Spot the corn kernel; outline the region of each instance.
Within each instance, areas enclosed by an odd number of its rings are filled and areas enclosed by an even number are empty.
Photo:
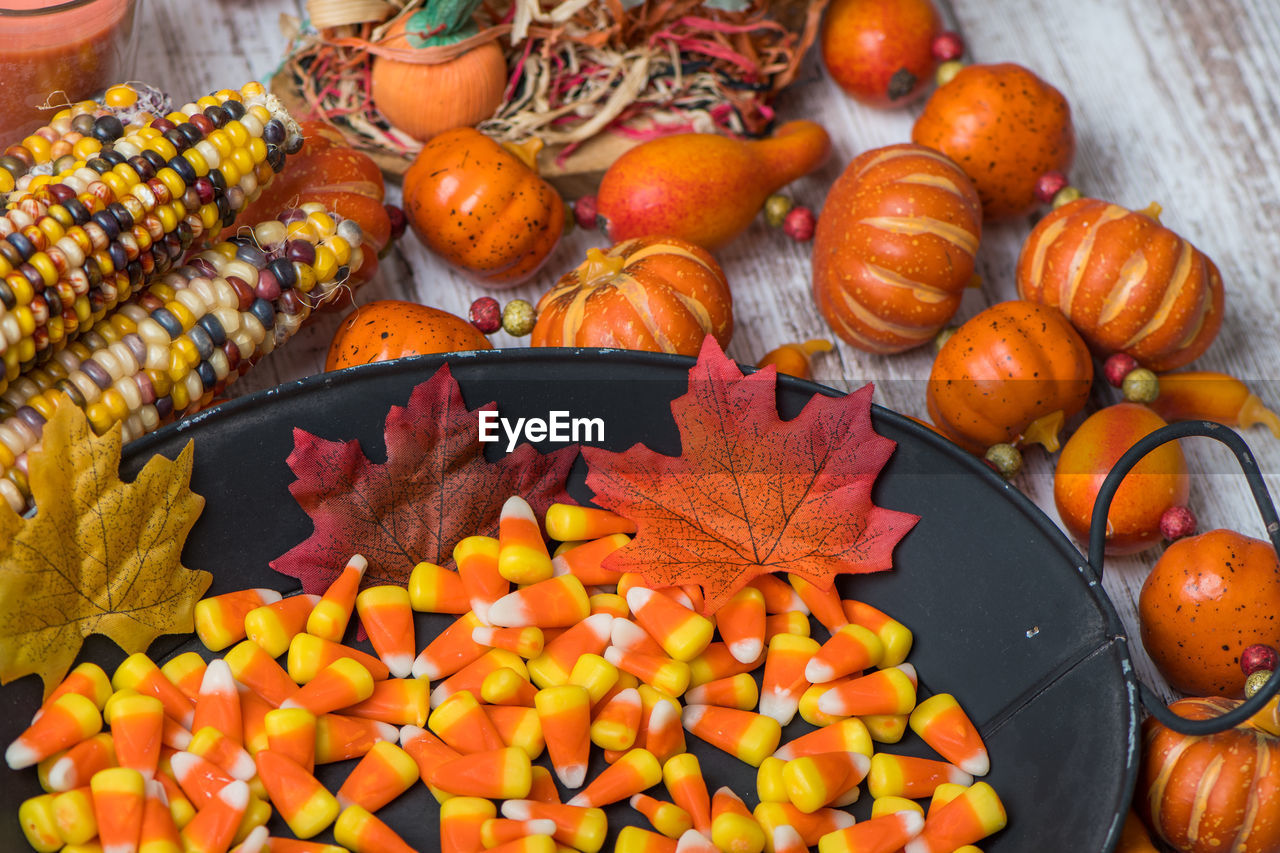
[[[103,101],[106,106],[115,107],[129,107],[133,105],[137,102],[137,94],[130,86],[123,84],[117,84],[107,89],[103,97]]]
[[[51,143],[47,140],[40,136],[34,134],[23,139],[21,144],[31,153],[37,164],[48,162],[50,153]]]
[[[157,205],[154,213],[161,223],[165,233],[168,234],[176,230],[177,226],[179,220],[171,204]]]
[[[57,283],[59,276],[56,268],[49,255],[43,252],[38,252],[31,257],[28,261],[40,274],[46,287],[52,287]]]
[[[74,155],[78,159],[86,161],[93,158],[101,149],[101,143],[96,138],[90,137],[83,137],[74,144],[72,150]]]
[[[323,245],[318,245],[315,251],[315,260],[312,266],[318,281],[330,281],[334,276],[339,265],[337,259],[332,250]]]
[[[8,193],[13,191],[15,187],[15,182],[12,174],[6,169],[0,168],[0,193]]]
[[[246,144],[249,138],[249,134],[242,124],[237,120],[232,120],[225,125],[221,130],[225,132],[227,136],[235,148],[241,148]]]
[[[186,188],[186,184],[173,168],[167,166],[157,171],[157,179],[161,181],[168,190],[173,198],[180,198],[185,192]]]
[[[205,229],[211,230],[218,226],[221,220],[216,204],[212,203],[201,205],[197,213]]]
[[[248,141],[247,148],[255,164],[263,163],[266,159],[267,151],[266,143],[259,137],[255,136]]]
[[[101,174],[101,180],[111,191],[115,198],[119,199],[123,197],[128,193],[129,189],[124,180],[117,174],[111,171]]]
[[[190,164],[198,177],[203,177],[207,175],[209,171],[209,165],[202,154],[195,147],[184,150],[182,153],[183,158]],[[175,198],[179,195],[175,193]]]
[[[34,332],[36,324],[31,310],[27,305],[22,305],[15,308],[12,313],[18,323],[21,333],[24,338],[29,338]]]
[[[349,261],[351,253],[351,247],[347,240],[335,234],[326,238],[321,244],[331,250],[334,254],[339,265],[344,265]]]

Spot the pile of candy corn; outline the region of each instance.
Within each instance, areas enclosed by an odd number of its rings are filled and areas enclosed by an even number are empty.
[[[468,537],[453,550],[457,572],[426,563],[414,567],[408,586],[360,587],[367,561],[355,555],[322,597],[248,589],[205,599],[196,608],[197,636],[219,659],[186,652],[159,666],[140,653],[125,660],[110,679],[98,665],[82,664],[55,690],[5,756],[12,769],[36,766],[45,793],[23,803],[19,816],[32,848],[43,853],[412,853],[413,849],[376,813],[421,780],[440,803],[440,853],[599,853],[609,834],[605,806],[626,801],[654,830],[628,825],[616,833],[615,853],[852,853],[978,853],[971,845],[1006,825],[1005,807],[983,777],[990,767],[986,749],[973,724],[950,693],[918,701],[910,629],[870,605],[842,598],[796,577],[760,576],[708,619],[697,587],[650,589],[641,577],[609,571],[601,563],[635,532],[628,520],[594,508],[554,505],[543,520],[548,538],[563,543],[551,554],[530,505],[515,496],[503,508],[498,538]],[[710,793],[686,733],[756,769],[758,805],[752,811],[729,786]],[[939,756],[935,760],[878,751],[873,743],[897,743],[909,726]],[[414,611],[453,614],[459,618],[418,650]],[[316,780],[315,765],[359,758],[336,793]],[[857,800],[864,785],[874,800],[870,819],[857,822],[843,807]],[[344,644],[357,614],[375,654]],[[797,714],[817,728],[781,745],[782,730]],[[297,839],[270,836],[265,824],[276,812]],[[606,769],[588,780],[593,745],[603,751]],[[824,643],[811,637],[811,616],[830,636]],[[308,840],[331,828],[338,845]],[[646,793],[662,783],[669,800]],[[545,753],[552,769],[532,763]]]

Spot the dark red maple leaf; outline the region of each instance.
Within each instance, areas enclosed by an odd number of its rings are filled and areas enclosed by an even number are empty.
[[[565,490],[566,478],[578,450],[574,445],[542,455],[526,442],[493,464],[485,460],[479,437],[478,412],[497,409],[493,403],[468,411],[447,364],[413,390],[406,407],[391,406],[385,424],[386,463],[371,463],[356,441],[330,441],[295,428],[294,449],[286,461],[298,479],[289,486],[293,496],[314,522],[313,535],[271,563],[274,570],[300,580],[306,593],[322,593],[339,574],[352,554],[360,553],[370,562],[363,583],[406,585],[413,566],[422,560],[452,567],[452,549],[457,542],[470,535],[496,535],[501,506],[514,493],[524,497],[541,516],[552,502],[573,502]]]
[[[892,549],[919,517],[874,506],[870,494],[875,479],[897,444],[875,433],[870,422],[871,385],[844,397],[814,396],[795,419],[783,422],[776,410],[776,371],[771,367],[746,377],[709,337],[690,373],[688,392],[670,404],[684,450],[680,457],[664,456],[639,443],[622,453],[583,447],[596,503],[637,523],[636,539],[606,559],[608,569],[641,573],[655,587],[698,583],[705,592],[705,613],[712,613],[757,575],[779,571],[794,573],[827,590],[838,573],[861,573],[890,569]]]

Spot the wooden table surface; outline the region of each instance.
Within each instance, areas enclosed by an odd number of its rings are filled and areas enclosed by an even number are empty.
[[[1216,259],[1227,289],[1226,314],[1220,336],[1197,366],[1244,377],[1269,404],[1280,405],[1280,383],[1273,382],[1280,350],[1275,324],[1280,304],[1280,197],[1280,92],[1273,83],[1280,68],[1280,9],[1269,0],[1224,0],[1215,4],[1167,3],[1162,0],[955,0],[944,13],[965,37],[975,61],[1014,61],[1028,66],[1067,95],[1072,107],[1079,147],[1070,179],[1085,193],[1138,209],[1158,200],[1164,207],[1162,221]],[[280,16],[301,14],[302,0],[143,0],[137,77],[186,98],[270,76],[286,49]],[[810,299],[809,248],[760,223],[717,255],[734,289],[736,329],[728,354],[749,364],[780,343],[831,335]],[[917,107],[905,111],[879,112],[852,102],[812,62],[777,105],[783,118],[809,117],[823,123],[834,139],[834,154],[826,167],[788,189],[796,200],[820,211],[825,191],[854,156],[869,148],[908,140]],[[934,353],[930,346],[899,356],[872,356],[842,344],[815,365],[815,379],[834,387],[853,388],[874,380],[876,403],[913,415],[924,416],[924,386]],[[356,301],[401,297],[462,314],[484,290],[439,262],[410,234],[403,239]],[[1203,439],[1185,447],[1193,475],[1191,501],[1203,530],[1226,526],[1259,538],[1266,535],[1232,456]],[[967,293],[956,320],[971,316],[990,304],[1015,297],[1014,263],[1031,223],[1027,220],[986,227],[979,258],[983,287]],[[239,395],[318,372],[339,317],[326,315],[311,324],[234,386]],[[1104,585],[1135,636],[1137,594],[1159,550],[1108,562]],[[575,265],[589,246],[606,244],[600,232],[576,232],[562,242],[540,275],[523,287],[493,294],[501,301],[519,296],[534,302],[559,274]],[[1052,457],[1033,450],[1015,483],[1053,518]],[[1280,470],[1280,443],[1258,426],[1246,435],[1273,490]],[[1133,647],[1139,675],[1150,683],[1163,684],[1136,642]],[[495,347],[527,344],[498,332]]]

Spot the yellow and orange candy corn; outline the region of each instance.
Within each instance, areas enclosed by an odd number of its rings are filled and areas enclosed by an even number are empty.
[[[790,801],[783,775],[783,771],[787,762],[775,756],[767,756],[761,763],[757,772],[757,794],[760,802],[769,802],[786,803]]]
[[[304,633],[298,635],[291,641],[287,657],[288,676],[300,685],[307,685],[323,668],[340,659],[351,659],[361,664],[369,673],[374,681],[386,680],[390,675],[389,669],[379,658],[355,648]]]
[[[508,667],[499,667],[485,676],[480,689],[480,697],[484,702],[494,705],[516,705],[533,707],[534,698],[538,691],[527,678],[523,677],[516,671]]]
[[[311,611],[306,622],[306,633],[334,642],[340,641],[345,634],[352,614],[361,582],[368,565],[366,558],[358,554],[352,556],[338,576],[326,590]]]
[[[905,661],[913,643],[913,634],[906,626],[871,605],[853,599],[844,599],[842,603],[842,607],[849,622],[868,628],[878,635],[884,648],[884,656],[880,665],[886,667],[899,665]]]
[[[858,785],[868,774],[872,759],[858,752],[841,751],[801,757],[787,762],[782,771],[783,780],[790,802],[803,812],[812,813],[827,805],[842,807],[856,801],[859,792]]]
[[[789,803],[761,802],[753,811],[753,815],[764,831],[767,841],[765,850],[768,850],[777,828],[781,826],[790,826],[797,831],[806,847],[816,846],[822,836],[856,824],[853,815],[841,809],[823,808],[811,813],[804,813]]]
[[[599,655],[587,654],[581,656],[571,670],[568,684],[584,687],[587,691],[590,703],[594,707],[609,693],[622,675],[615,666]]]
[[[803,720],[817,727],[824,727],[832,725],[846,718],[846,715],[835,715],[827,714],[819,709],[819,704],[823,695],[839,687],[853,678],[860,677],[861,673],[822,683],[811,684],[800,696],[798,712]]]
[[[174,820],[161,783],[155,780],[146,782],[145,799],[139,841],[139,853],[181,853],[182,849],[179,828]]]
[[[616,533],[589,541],[556,555],[552,560],[553,576],[570,574],[578,578],[585,586],[604,585],[616,585],[621,573],[605,568],[602,564],[604,559],[628,543],[631,539],[624,534]]]
[[[898,743],[903,737],[908,727],[909,714],[883,714],[881,715],[864,715],[860,718],[866,727],[871,739],[876,742],[890,744]]]
[[[552,836],[556,829],[555,823],[548,819],[515,820],[504,818],[490,818],[481,825],[481,843],[486,850],[532,835]]]
[[[535,708],[520,706],[481,706],[506,746],[521,748],[533,760],[539,757],[545,750],[545,740],[538,714]]]
[[[709,705],[687,705],[682,712],[682,723],[688,732],[721,750],[757,768],[763,760],[777,749],[781,736],[781,726],[775,718],[751,712]]]
[[[371,812],[376,812],[409,789],[419,777],[418,765],[412,756],[396,744],[388,742],[379,742],[358,762],[337,793],[338,804],[343,808],[356,803]]]
[[[678,603],[671,597],[644,587],[634,587],[626,592],[627,603],[633,614],[635,622],[660,644],[667,655],[676,660],[688,662],[702,654],[713,639],[715,625],[709,619]]]
[[[656,833],[634,826],[629,825],[621,828],[618,834],[613,853],[675,853],[677,846],[677,841],[660,834]]]
[[[697,831],[709,836],[711,831],[711,809],[710,796],[697,757],[691,753],[685,752],[672,757],[663,766],[663,781],[674,803],[684,809],[690,816]]]
[[[931,759],[880,752],[872,756],[866,786],[873,797],[901,796],[913,799],[930,796],[939,784],[948,783],[967,786],[973,783],[973,777],[951,764]]]
[[[116,853],[130,853],[136,851],[140,838],[145,805],[145,781],[141,773],[131,768],[111,768],[97,772],[90,783],[95,817],[98,828],[98,837],[105,851]]]
[[[556,785],[555,778],[551,771],[541,765],[531,765],[531,781],[530,792],[527,799],[541,803],[559,804],[561,802],[558,789]]]
[[[455,797],[442,803],[440,810],[440,837],[442,853],[476,853],[484,848],[481,839],[482,830],[485,822],[495,818],[497,813],[495,805],[487,799],[472,797]]]
[[[84,844],[95,838],[99,833],[93,804],[91,787],[86,786],[58,794],[52,801],[53,815],[58,835],[65,844]]]
[[[7,747],[5,758],[9,767],[15,770],[32,766],[60,751],[74,746],[98,733],[102,727],[102,714],[94,701],[79,693],[67,692],[48,705],[34,722]]]
[[[352,805],[343,810],[335,824],[334,837],[342,845],[350,849],[354,853],[417,853],[397,833],[375,816],[358,805]]]
[[[419,653],[412,666],[412,676],[416,678],[442,679],[454,674],[486,653],[489,649],[473,639],[474,630],[483,624],[474,612],[468,612],[443,631]]]
[[[507,594],[493,603],[488,610],[488,623],[497,627],[536,627],[541,628],[572,627],[590,616],[590,605],[585,588],[579,580],[570,574],[543,580],[521,588]]]
[[[669,657],[622,650],[616,646],[609,646],[604,652],[604,659],[619,669],[632,674],[642,681],[672,696],[681,696],[687,690],[691,680],[691,672],[689,664]]]
[[[632,796],[629,801],[632,808],[641,813],[658,832],[670,838],[677,839],[693,826],[692,818],[687,811],[674,803],[665,801],[640,793]]]
[[[289,708],[285,709],[273,709],[266,714],[264,719],[267,744],[267,748],[274,753],[289,758],[310,773],[314,771],[317,733],[317,717],[308,710],[300,708]]]
[[[976,728],[952,694],[943,693],[932,696],[918,704],[909,716],[909,724],[912,730],[942,757],[962,770],[974,776],[984,776],[990,769],[989,754]]]
[[[642,703],[639,692],[634,688],[627,688],[617,693],[597,711],[590,725],[590,741],[603,749],[620,751],[631,748],[635,743],[640,728],[642,709]]]
[[[771,614],[766,615],[764,640],[766,644],[775,636],[779,634],[790,634],[807,637],[811,635],[811,627],[807,613],[799,611],[788,611],[783,613]]]
[[[903,847],[906,853],[947,853],[985,838],[1007,825],[1007,813],[999,797],[989,784],[980,781],[965,789],[959,796],[943,805],[931,808],[926,816],[925,825],[921,833]]]
[[[905,810],[875,817],[850,827],[823,836],[819,841],[819,853],[894,853],[902,848],[906,843],[920,834],[926,821],[922,815],[912,810]]]
[[[692,687],[684,695],[684,700],[690,704],[702,704],[736,708],[740,710],[751,710],[757,706],[759,699],[759,688],[754,678],[744,672],[739,674]]]
[[[812,683],[825,683],[878,665],[884,658],[884,646],[878,636],[869,629],[850,623],[842,626],[833,632],[829,640],[820,647],[807,664],[805,671],[805,678]]]
[[[251,610],[244,617],[245,633],[247,638],[257,644],[272,657],[278,657],[286,652],[293,637],[305,630],[307,622],[316,605],[321,599],[319,595],[297,594]]]
[[[240,700],[242,723],[242,743],[251,754],[255,754],[268,747],[265,727],[265,714],[275,707],[264,699],[254,689],[243,687],[238,691]]]
[[[542,688],[535,697],[535,705],[550,759],[561,784],[568,788],[580,788],[585,780],[590,750],[591,698],[585,687],[572,684]]]
[[[220,731],[207,725],[198,731],[192,738],[187,748],[189,752],[217,765],[233,778],[248,781],[257,774],[253,757],[239,744],[227,737]]]
[[[18,819],[28,844],[39,853],[54,853],[64,848],[64,842],[59,832],[55,811],[56,795],[49,793],[25,799],[20,805],[18,811]]]
[[[757,587],[745,586],[716,612],[716,626],[734,658],[744,663],[756,661],[764,650],[767,618],[764,596]]]
[[[585,807],[539,802],[531,800],[508,800],[501,805],[503,817],[516,820],[549,819],[557,826],[553,836],[557,842],[585,853],[597,853],[604,844],[608,827],[605,812],[598,807]]]
[[[414,726],[404,726],[400,731],[400,745],[414,760],[418,768],[419,778],[430,787],[430,780],[436,768],[461,754],[443,742],[434,734],[420,727]],[[432,792],[440,802],[452,795],[450,795],[433,788]]]
[[[788,725],[798,711],[800,697],[809,686],[805,673],[807,665],[819,649],[819,644],[813,638],[782,634],[771,638],[767,650],[760,694],[759,712],[776,720],[782,725]]]
[[[519,584],[534,584],[552,577],[551,559],[542,536],[542,532],[532,508],[522,497],[512,496],[503,504],[499,521],[499,545],[498,568],[499,574],[508,581]]]
[[[672,757],[685,751],[686,745],[681,707],[675,700],[668,697],[659,697],[650,704],[650,710],[643,729],[643,745],[659,762],[664,763]],[[650,692],[657,694],[647,685],[641,685],[640,693],[643,707],[645,696]],[[640,745],[641,738],[637,736],[637,745]]]
[[[483,709],[469,691],[462,691],[449,697],[431,712],[427,725],[441,740],[460,753],[468,754],[501,749],[507,746]]]
[[[177,752],[169,758],[169,769],[182,790],[198,810],[202,810],[214,800],[219,791],[235,780],[224,770],[208,760],[188,752]]]
[[[460,541],[454,548],[453,555],[458,572],[470,602],[471,610],[482,624],[492,624],[488,612],[492,604],[508,593],[511,583],[500,574],[498,567],[500,545],[498,539],[482,536],[471,536]]]
[[[471,606],[466,590],[458,573],[429,562],[417,563],[411,573],[407,587],[411,605],[415,611],[423,612],[461,615],[469,611]]]
[[[376,720],[396,726],[407,725],[424,726],[428,717],[430,700],[429,683],[425,679],[392,678],[374,683],[372,692],[368,698],[343,709],[343,714]]]
[[[832,633],[849,621],[844,612],[840,595],[834,584],[824,590],[796,574],[787,574],[787,580],[813,616]]]
[[[542,654],[528,663],[528,671],[531,681],[539,688],[560,685],[567,683],[574,664],[584,654],[602,655],[611,642],[611,631],[614,617],[607,614],[592,614],[553,639],[547,641]]]
[[[211,651],[220,651],[245,638],[245,617],[251,610],[280,600],[281,594],[275,590],[260,588],[235,591],[203,599],[196,603],[194,610],[195,629],[200,641]]]
[[[615,534],[633,534],[637,531],[634,522],[607,510],[559,503],[554,503],[548,508],[544,520],[548,535],[556,541],[593,540]]]
[[[342,709],[367,699],[372,695],[374,681],[368,670],[353,658],[339,658],[324,668],[311,680],[280,706],[284,708],[304,708],[317,716]]]
[[[795,611],[806,615],[810,613],[809,608],[792,587],[784,580],[776,575],[768,574],[755,577],[748,585],[759,590],[765,598],[766,612],[770,614],[777,614]]]
[[[520,675],[527,675],[528,669],[524,661],[517,655],[504,649],[490,648],[474,661],[435,686],[431,692],[431,705],[437,706],[455,693],[468,691],[475,695],[479,694],[485,678],[494,671],[501,668],[508,668]]]
[[[596,808],[626,799],[651,787],[662,780],[662,769],[653,754],[644,749],[637,748],[629,751],[603,771],[582,790],[569,801],[569,805],[591,807]]]
[[[734,658],[726,643],[722,642],[711,642],[701,655],[689,662],[691,685],[696,685],[742,673],[749,673],[758,667],[763,661],[763,657],[750,663],[743,663]]]
[[[246,640],[236,645],[223,658],[235,680],[272,706],[277,707],[295,694],[298,689],[297,684],[277,661],[254,642]]]
[[[104,719],[110,725],[116,759],[119,766],[136,769],[146,778],[153,778],[159,759],[164,719],[164,708],[161,702],[153,696],[145,696],[130,690],[122,690],[113,695],[104,708]]]
[[[716,791],[712,798],[711,813],[711,839],[717,849],[725,853],[761,853],[766,843],[765,833],[741,799],[729,787],[722,787]]]
[[[112,683],[116,690],[131,689],[139,693],[156,697],[163,703],[166,714],[189,731],[194,717],[194,701],[178,689],[144,653],[129,655],[117,668],[112,678]]]
[[[116,765],[113,740],[110,733],[101,732],[82,741],[66,751],[49,756],[40,763],[42,784],[48,792],[63,792],[88,785],[91,778],[99,770]]]
[[[630,615],[630,611],[623,597],[615,593],[603,592],[589,595],[590,611],[592,615],[599,613],[605,613],[616,618],[624,618]]]
[[[327,714],[316,717],[316,733],[315,764],[325,764],[364,756],[378,741],[393,741],[398,739],[399,733],[396,727],[385,723],[339,714]]]
[[[530,761],[526,752],[516,747],[505,747],[500,749],[464,755],[440,764],[432,772],[429,783],[433,787],[459,797],[482,797],[490,799],[521,799],[528,796],[532,781]]]
[[[375,650],[394,678],[406,678],[410,676],[416,653],[413,615],[408,592],[404,587],[392,585],[379,585],[362,590],[356,597],[356,610]]]
[[[204,670],[196,700],[192,723],[192,733],[206,727],[215,728],[233,741],[243,744],[243,720],[239,694],[234,675],[224,659],[213,659]]]
[[[33,717],[33,722],[47,708],[60,697],[67,693],[77,693],[90,699],[100,711],[104,707],[106,701],[114,691],[109,678],[105,672],[99,665],[89,662],[85,662],[75,666],[42,703],[40,708]]]
[[[614,619],[611,629],[611,644],[623,650],[657,656],[666,656],[666,650],[639,625],[624,616]]]
[[[852,716],[909,714],[916,704],[915,672],[910,664],[902,664],[896,667],[889,667],[851,680],[824,694],[818,702],[818,709],[826,714]]]
[[[273,805],[297,837],[303,839],[311,838],[325,829],[337,818],[340,808],[337,800],[305,767],[283,754],[267,749],[257,755],[260,776]]]
[[[472,639],[483,646],[508,650],[526,659],[538,656],[544,648],[544,636],[542,630],[536,627],[506,628],[497,628],[489,626],[479,626],[473,630]]]
[[[164,663],[160,668],[161,673],[176,687],[193,702],[198,699],[199,690],[207,665],[204,659],[196,652],[188,652],[179,655]]]

